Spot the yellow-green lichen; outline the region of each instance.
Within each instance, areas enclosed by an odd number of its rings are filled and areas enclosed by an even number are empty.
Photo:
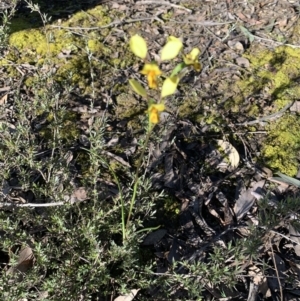
[[[127,93],[123,93],[117,96],[117,105],[115,110],[116,114],[116,116],[120,119],[129,118],[133,118],[143,112],[143,109],[141,105],[138,100],[134,98],[135,97]],[[146,104],[144,110],[145,112],[146,110]]]
[[[128,50],[123,40],[114,41],[114,45],[110,45],[105,39],[109,34],[112,28],[100,28],[112,22],[113,19],[121,19],[124,13],[110,9],[104,5],[100,5],[86,11],[81,11],[75,14],[69,19],[63,22],[59,21],[55,23],[39,29],[29,29],[17,31],[15,29],[18,24],[18,19],[14,20],[14,27],[11,31],[12,33],[9,38],[9,44],[11,49],[0,61],[0,66],[5,66],[7,74],[11,76],[16,76],[20,74],[15,67],[21,64],[29,64],[40,69],[46,65],[50,65],[57,70],[54,79],[63,85],[69,85],[81,88],[84,93],[91,93],[91,73],[101,80],[101,74],[109,68],[120,69],[132,64],[133,56]],[[103,83],[97,80],[92,87],[98,89],[103,88]],[[26,80],[25,83],[32,83],[32,80]],[[20,28],[24,27],[20,19]],[[111,78],[105,80],[111,84]],[[118,49],[118,55],[114,54],[116,49]],[[96,29],[91,31],[90,28]]]
[[[245,56],[250,62],[251,75],[247,74],[243,78],[232,85],[231,90],[235,94],[225,104],[225,108],[229,109],[232,113],[237,113],[242,112],[245,116],[260,117],[269,115],[279,110],[294,100],[300,98],[300,87],[298,83],[298,79],[300,75],[300,49],[286,46],[281,46],[273,50],[265,49],[261,47],[251,48],[249,52]],[[299,163],[298,159],[299,155],[300,139],[300,121],[299,117],[292,115],[287,111],[284,116],[272,122],[266,127],[267,131],[266,139],[262,142],[262,160],[271,168],[292,176],[296,174]],[[268,101],[268,109],[266,109],[263,98]]]
[[[173,17],[174,13],[173,11],[170,11],[166,12],[161,16],[163,20],[168,21]]]
[[[268,128],[268,136],[263,146],[262,150],[262,154],[265,162],[272,168],[290,176],[294,176],[297,172],[299,166],[300,144],[300,126],[299,117],[295,115],[286,115],[280,119],[275,122],[271,122]]]
[[[72,27],[78,27],[78,26],[89,29],[93,23],[93,27],[98,26],[100,27],[108,24],[112,22],[111,17],[110,10],[105,6],[98,6],[94,8],[87,11],[81,11],[77,13],[70,19],[66,22],[66,25]]]
[[[46,141],[53,141],[54,137],[65,144],[72,144],[79,136],[80,132],[78,128],[74,126],[78,118],[77,113],[68,111],[62,110],[54,114],[53,111],[47,115],[46,119],[47,121],[46,126],[42,126],[39,132],[40,136]]]
[[[90,51],[95,54],[95,53],[99,53],[100,52],[102,48],[104,48],[102,43],[99,40],[95,39],[92,39],[88,40],[87,44],[89,51]]]
[[[178,106],[177,110],[179,118],[184,119],[184,118],[188,118],[193,121],[196,122],[202,122],[204,117],[203,112],[203,110],[200,104],[200,98],[198,94],[194,91],[190,91],[190,87],[185,87],[186,89],[186,95],[188,95]],[[184,89],[184,86],[181,87]]]
[[[250,54],[244,55],[250,60],[252,71],[254,75],[245,80],[240,81],[238,84],[241,91],[243,92],[244,96],[248,96],[254,93],[264,92],[270,95],[278,105],[281,101],[281,107],[292,99],[300,96],[300,90],[297,81],[300,74],[300,50],[298,49],[286,46],[281,46],[272,51],[267,49],[262,51],[256,50]]]
[[[299,45],[300,43],[300,20],[298,17],[297,23],[296,21],[294,25],[293,26],[293,30],[290,41],[288,42],[295,45]]]
[[[233,96],[229,97],[223,107],[233,113],[240,113],[250,117],[260,117],[274,112],[265,110],[263,103],[264,99],[268,99],[269,105],[271,101],[275,112],[279,110],[292,100],[300,97],[300,88],[297,82],[300,74],[300,49],[284,46],[280,46],[273,50],[266,49],[258,46],[250,48],[249,52],[243,55],[250,61],[250,71],[245,74],[244,77],[232,84],[230,83],[222,89],[230,92]]]
[[[167,214],[174,215],[178,215],[180,212],[180,203],[175,198],[169,197],[164,200],[164,209],[166,213]]]
[[[179,227],[180,211],[180,201],[174,197],[170,196],[165,196],[167,197],[162,200],[156,202],[155,208],[157,212],[157,218],[156,222],[162,225],[166,225],[166,226],[171,224],[175,227]]]

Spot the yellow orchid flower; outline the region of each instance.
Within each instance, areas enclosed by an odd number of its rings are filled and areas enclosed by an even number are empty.
[[[161,75],[162,73],[157,64],[153,63],[149,63],[145,64],[141,72],[142,74],[147,76],[148,84],[150,88],[156,89],[157,87],[157,76]]]
[[[199,48],[193,48],[189,54],[183,56],[183,59],[186,65],[193,65],[194,68],[198,73],[201,69],[201,65],[198,61],[198,57],[200,53],[200,52]]]
[[[147,45],[145,40],[140,36],[136,34],[130,38],[130,48],[133,53],[137,56],[143,59],[145,59],[147,55]]]
[[[165,107],[165,105],[163,104],[151,104],[150,106],[149,104],[148,110],[149,118],[149,122],[152,124],[157,124],[159,121],[159,112],[160,112],[164,111]]]
[[[162,49],[161,54],[161,61],[171,60],[172,59],[176,57],[181,50],[183,46],[183,44],[181,40],[173,36],[170,36],[168,39],[167,43],[165,45]]]

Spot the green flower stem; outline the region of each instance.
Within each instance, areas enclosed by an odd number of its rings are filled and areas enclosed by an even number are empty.
[[[120,196],[121,204],[121,211],[122,229],[122,236],[123,242],[126,238],[126,234],[125,221],[125,209],[124,198],[122,192],[121,186],[118,177],[117,178],[116,174],[112,168],[108,165],[110,171],[111,171],[114,178],[117,184]]]
[[[144,157],[145,151],[148,144],[151,133],[155,125],[152,125],[149,121],[149,126],[147,134],[142,150],[140,157],[139,157],[136,169],[134,180],[133,192],[132,197],[130,202],[130,206],[125,229],[126,231],[127,232],[129,225],[132,212],[136,197],[138,185],[139,183],[139,168],[141,167],[142,161]],[[122,214],[124,210],[122,203]],[[123,234],[123,239],[124,237],[124,232]],[[123,224],[123,220],[122,218],[122,222]]]

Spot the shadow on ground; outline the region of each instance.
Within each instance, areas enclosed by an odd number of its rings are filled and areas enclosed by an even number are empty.
[[[50,23],[58,19],[65,19],[69,17],[79,11],[85,11],[94,7],[101,4],[108,2],[107,0],[87,0],[69,1],[55,0],[51,1],[39,0],[33,0],[32,3],[39,6],[41,12],[47,15],[47,19],[51,18]],[[37,28],[43,25],[42,19],[38,12],[33,12],[24,1],[20,1],[17,6],[17,10],[15,15],[11,21],[11,33],[22,30],[34,28]]]

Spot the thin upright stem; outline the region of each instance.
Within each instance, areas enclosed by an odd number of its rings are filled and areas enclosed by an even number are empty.
[[[151,133],[154,127],[154,125],[149,122],[149,126],[146,138],[143,146],[142,151],[138,160],[136,169],[135,173],[133,191],[132,198],[131,198],[129,211],[127,219],[126,228],[127,231],[129,225],[132,212],[136,197],[138,185],[139,183],[139,170],[142,164],[142,160],[143,160],[146,148],[146,147],[148,144]]]

